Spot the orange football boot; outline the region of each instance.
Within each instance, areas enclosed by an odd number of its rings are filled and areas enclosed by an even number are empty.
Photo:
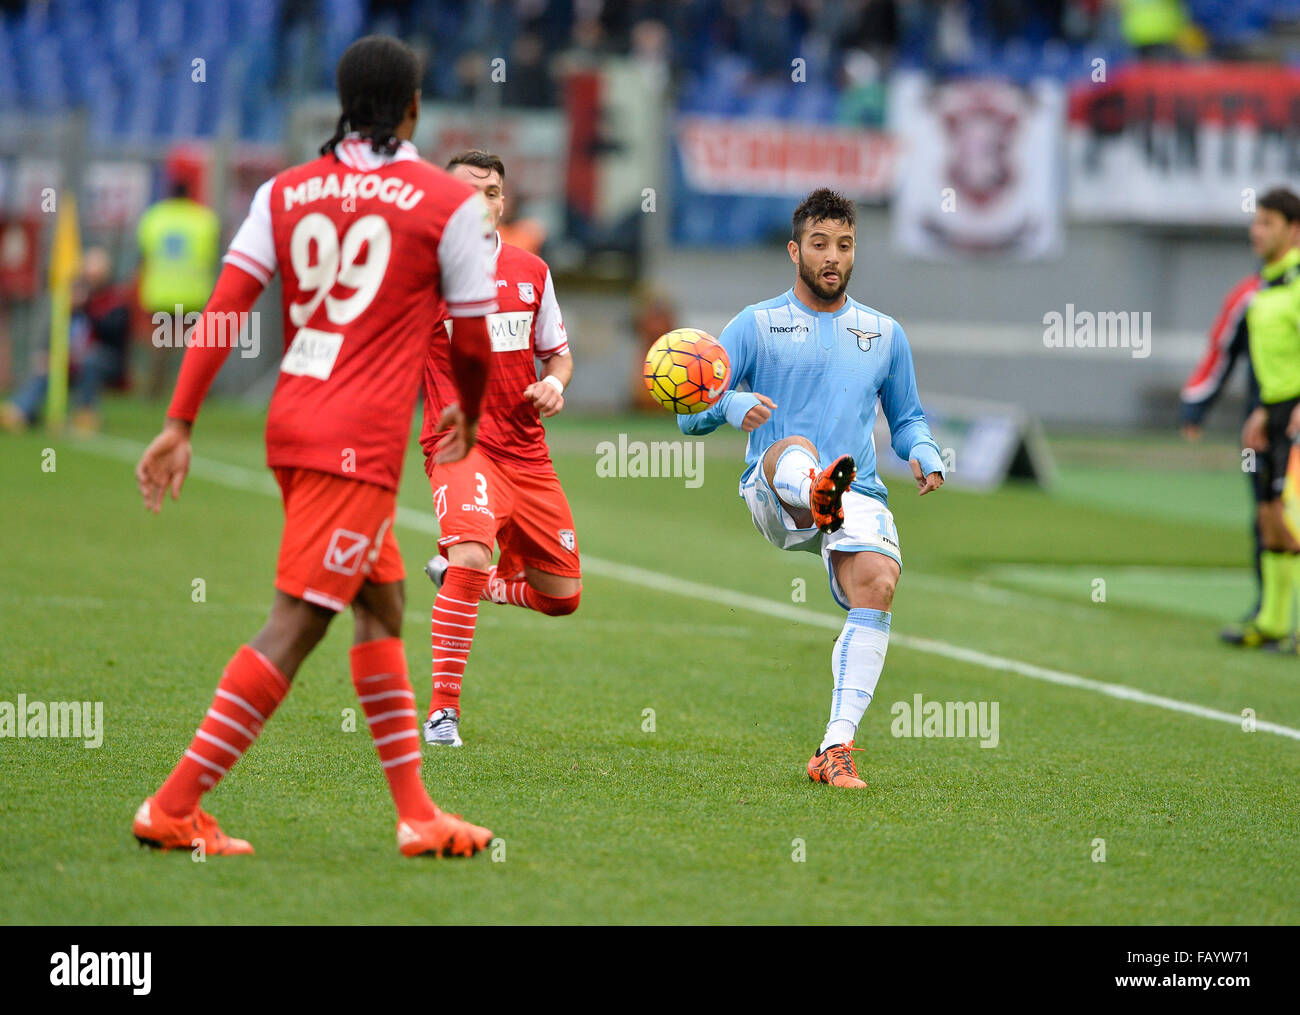
[[[175,818],[162,811],[151,796],[142,803],[136,813],[133,824],[133,832],[139,843],[163,850],[181,849],[192,850],[199,839],[203,841],[205,855],[230,855],[251,854],[255,851],[249,842],[228,836],[223,833],[212,816],[199,808],[185,817]]]
[[[401,854],[410,857],[428,854],[439,856],[460,856],[469,857],[488,846],[494,834],[488,829],[463,820],[460,815],[439,811],[434,819],[426,821],[403,819],[397,823],[397,839]]]
[[[836,532],[843,525],[844,519],[842,504],[842,496],[856,476],[855,462],[851,455],[840,455],[822,472],[813,478],[809,500],[814,523],[823,533]]]
[[[822,782],[836,787],[861,789],[866,787],[866,782],[859,778],[850,752],[864,750],[854,748],[852,740],[844,744],[832,745],[823,752],[815,754],[808,763],[807,769],[810,780],[814,782]]]

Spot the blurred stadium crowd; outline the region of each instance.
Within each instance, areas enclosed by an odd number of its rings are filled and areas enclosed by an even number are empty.
[[[96,139],[207,137],[224,131],[246,140],[279,141],[289,98],[306,91],[331,88],[331,70],[348,42],[369,30],[396,33],[414,44],[427,59],[425,97],[537,108],[562,101],[556,75],[565,65],[628,54],[671,79],[685,108],[731,114],[792,113],[821,122],[878,123],[882,113],[881,76],[893,67],[923,66],[933,71],[972,74],[991,72],[1023,80],[1046,74],[1066,79],[1086,73],[1093,58],[1121,61],[1136,55],[1295,58],[1300,52],[1277,47],[1275,28],[1300,20],[1298,0],[665,0],[219,0],[5,0],[0,18],[0,107],[42,113],[86,105]],[[195,55],[202,57],[212,90],[186,89]],[[786,89],[794,59],[803,59],[806,90]],[[504,57],[509,69],[504,81],[492,81],[490,61]]]

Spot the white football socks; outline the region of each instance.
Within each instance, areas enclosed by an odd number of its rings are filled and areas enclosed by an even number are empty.
[[[809,509],[810,505],[810,493],[812,482],[812,474],[816,472],[818,463],[805,447],[793,444],[780,453],[774,472],[773,488],[783,502],[787,504]]]
[[[846,743],[853,739],[862,716],[873,697],[882,672],[888,644],[891,614],[883,611],[860,608],[850,610],[845,625],[834,645],[832,657],[832,670],[834,681],[830,718],[819,753],[836,744]]]

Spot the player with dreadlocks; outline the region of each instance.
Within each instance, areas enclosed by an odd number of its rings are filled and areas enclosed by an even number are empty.
[[[418,114],[420,69],[413,51],[395,39],[371,35],[352,44],[338,62],[337,85],[342,108],[337,129],[316,160],[286,170],[262,185],[224,260],[224,268],[187,352],[163,431],[145,451],[135,471],[145,505],[156,514],[168,489],[176,500],[190,466],[190,432],[202,400],[229,350],[223,324],[248,311],[276,271],[281,272],[285,350],[266,425],[267,460],[283,493],[285,519],[271,614],[262,630],[228,661],[210,708],[184,755],[156,794],[140,805],[132,829],[142,844],[190,850],[201,839],[208,854],[251,853],[249,843],[224,835],[199,802],[243,755],[286,694],[300,665],[324,635],[334,615],[350,606],[355,619],[350,671],[398,811],[397,840],[402,854],[471,855],[487,845],[493,833],[436,808],[422,783],[420,736],[400,633],[404,597],[402,557],[391,532],[398,484],[426,347],[443,302],[455,325],[449,360],[457,399],[443,413],[439,461],[458,461],[471,449],[492,356],[484,316],[496,310],[494,233],[487,207],[476,190],[419,158],[411,142]]]

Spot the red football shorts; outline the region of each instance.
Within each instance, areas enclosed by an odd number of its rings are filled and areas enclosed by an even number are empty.
[[[396,507],[396,493],[377,485],[309,469],[275,468],[275,474],[282,491],[286,515],[274,587],[287,594],[340,612],[348,607],[364,582],[383,583],[403,580],[405,576],[400,550],[392,530]]]
[[[481,542],[490,548],[499,543],[501,552],[497,570],[502,577],[512,578],[528,565],[561,577],[581,577],[581,569],[573,519],[566,496],[552,467],[540,472],[516,470],[497,465],[476,447],[460,462],[436,465],[431,457],[425,459],[441,533],[438,546],[445,557],[448,546],[463,542]]]

